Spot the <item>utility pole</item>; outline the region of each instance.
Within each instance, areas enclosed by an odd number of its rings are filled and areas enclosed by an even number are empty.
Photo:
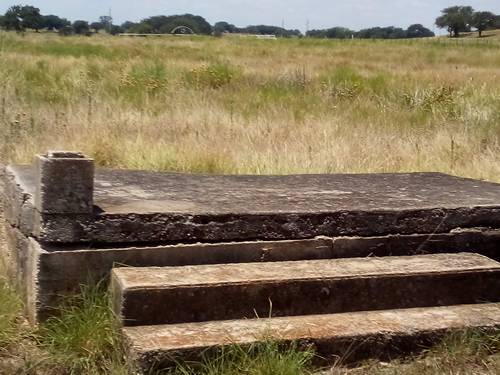
[[[112,10],[110,6],[109,11],[109,19],[108,28],[108,32],[111,36],[112,28],[113,21],[112,16]]]

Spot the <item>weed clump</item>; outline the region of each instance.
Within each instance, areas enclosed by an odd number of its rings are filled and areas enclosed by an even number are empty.
[[[122,346],[118,328],[118,324],[109,306],[109,299],[107,291],[102,285],[82,287],[81,294],[69,298],[61,304],[59,315],[48,319],[40,328],[38,336],[41,347],[49,353],[52,362],[58,364],[72,374],[109,374],[112,368],[114,373],[119,373],[118,369],[122,367],[124,372]]]
[[[280,375],[306,375],[313,374],[312,369],[312,361],[315,355],[313,351],[309,349],[304,350],[299,348],[297,344],[293,344],[285,346],[273,341],[268,341],[263,343],[246,346],[232,345],[222,349],[214,354],[206,354],[200,363],[196,364],[179,364],[176,368],[162,372],[171,375]]]
[[[237,75],[237,69],[226,63],[214,63],[216,64],[205,65],[192,69],[185,74],[185,82],[189,85],[195,88],[202,88],[219,89],[230,84]]]

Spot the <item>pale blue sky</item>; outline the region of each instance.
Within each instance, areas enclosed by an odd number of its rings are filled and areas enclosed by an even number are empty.
[[[452,5],[470,5],[479,10],[488,10],[500,14],[500,0],[477,0],[465,2],[453,0],[307,0],[111,0],[0,0],[0,13],[4,13],[9,6],[20,3],[26,3],[39,7],[43,14],[55,14],[72,20],[79,19],[94,21],[101,15],[108,13],[110,7],[116,24],[126,20],[137,21],[152,15],[189,13],[198,14],[204,17],[211,23],[223,20],[241,27],[251,24],[270,24],[280,26],[284,22],[286,28],[297,28],[304,31],[308,20],[311,29],[341,26],[358,29],[374,26],[397,26],[406,27],[413,23],[421,23],[433,29],[433,23],[442,8]]]

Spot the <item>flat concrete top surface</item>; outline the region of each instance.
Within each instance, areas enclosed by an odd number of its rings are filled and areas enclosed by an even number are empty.
[[[315,213],[340,211],[392,210],[491,206],[500,207],[500,184],[455,177],[438,173],[326,175],[254,176],[236,176],[200,175],[121,170],[96,170],[94,204],[105,213],[116,214],[177,213],[182,214],[228,214]],[[34,169],[30,166],[13,166],[25,192],[34,194]]]
[[[433,273],[453,273],[490,270],[500,272],[500,263],[483,256],[475,254],[463,253],[459,254],[442,254],[398,257],[341,259],[292,262],[236,264],[171,267],[125,268],[114,268],[113,277],[123,289],[164,288],[187,286],[196,286],[245,283],[287,280],[349,278],[391,275],[413,275]]]
[[[276,339],[295,340],[311,338],[354,337],[358,336],[362,337],[383,332],[394,334],[416,334],[417,332],[469,327],[498,327],[500,323],[500,304],[479,304],[440,307],[361,312],[326,315],[317,315],[264,319],[257,319],[187,324],[129,327],[123,328],[123,332],[137,352],[160,351],[167,351],[186,348],[202,348],[225,344],[240,344],[256,342],[272,334]]]

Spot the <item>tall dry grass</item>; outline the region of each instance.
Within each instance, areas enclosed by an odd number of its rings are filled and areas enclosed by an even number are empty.
[[[500,182],[500,41],[386,41],[268,40],[197,38],[127,39],[104,37],[81,37],[61,38],[55,35],[20,35],[1,33],[0,38],[0,130],[3,157],[13,162],[29,162],[34,154],[49,149],[76,149],[92,155],[100,165],[112,167],[216,173],[261,174],[363,172],[439,171]]]

